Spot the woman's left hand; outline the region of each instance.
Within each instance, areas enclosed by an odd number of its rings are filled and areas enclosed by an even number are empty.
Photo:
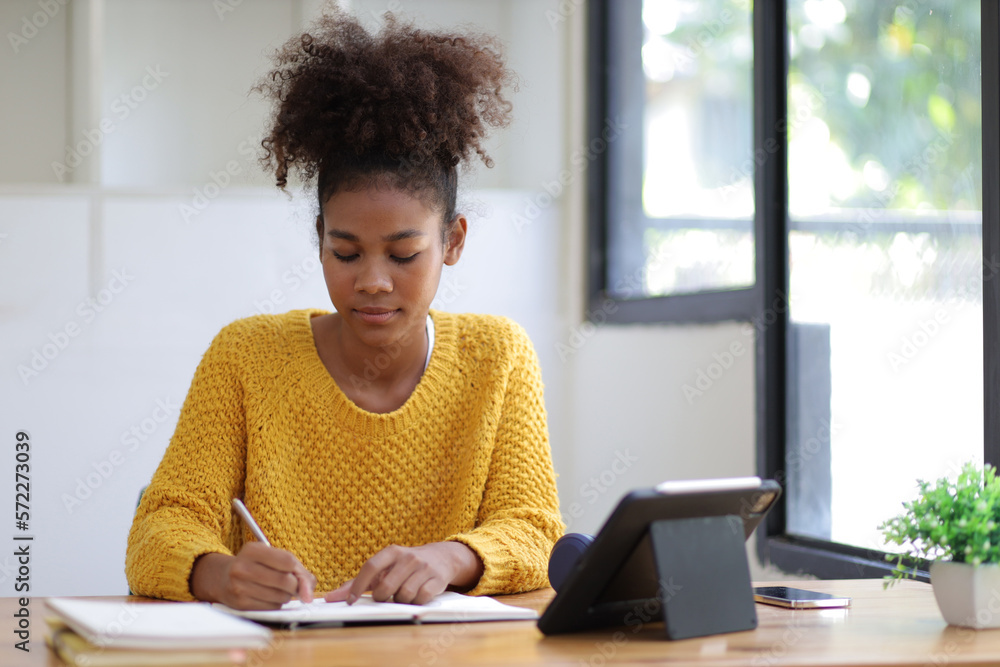
[[[324,596],[327,602],[346,601],[351,605],[365,592],[370,590],[374,600],[383,602],[391,599],[398,603],[425,604],[451,586],[462,588],[470,588],[475,586],[483,572],[483,565],[477,554],[464,544],[457,542],[437,542],[415,547],[388,546],[373,556],[361,567],[356,577]]]

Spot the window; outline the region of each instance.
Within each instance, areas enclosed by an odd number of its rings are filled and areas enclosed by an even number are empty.
[[[598,303],[612,298],[620,303],[615,315],[625,320],[711,320],[734,309],[747,318],[751,314],[755,281],[754,178],[755,165],[752,115],[753,51],[750,3],[739,0],[720,0],[692,3],[632,0],[620,3],[595,3],[592,41],[602,45],[606,56],[597,67],[608,67],[602,86],[596,86],[591,136],[599,136],[606,124],[621,128],[624,136],[609,141],[605,165],[607,213],[614,222],[598,229],[606,245],[598,266],[592,267],[592,295]]]
[[[862,547],[881,548],[880,519],[898,514],[900,499],[913,496],[915,478],[933,479],[958,470],[964,460],[983,460],[982,328],[982,149],[980,15],[979,0],[930,3],[923,12],[892,3],[856,3],[848,10],[838,2],[788,0],[789,67],[788,80],[789,252],[788,451],[799,464],[789,470],[787,532]]]
[[[901,501],[914,495],[916,478],[932,479],[955,472],[965,460],[1000,462],[1000,424],[992,407],[1000,396],[996,273],[1000,271],[1000,147],[998,42],[1000,8],[977,0],[901,0],[887,4],[823,0],[681,2],[594,2],[590,28],[608,77],[593,98],[595,113],[629,112],[633,128],[593,176],[599,213],[592,224],[591,296],[619,300],[621,321],[708,321],[744,319],[766,324],[757,328],[758,457],[760,474],[781,480],[787,493],[758,536],[761,553],[781,567],[829,577],[879,576],[886,568],[878,523],[899,512]],[[749,100],[733,82],[752,73]],[[614,281],[619,275],[642,276],[623,290]],[[682,156],[664,168],[662,155]]]

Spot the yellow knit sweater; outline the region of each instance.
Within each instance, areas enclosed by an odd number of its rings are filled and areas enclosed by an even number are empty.
[[[472,594],[514,593],[546,586],[548,552],[562,532],[537,356],[522,328],[505,318],[432,312],[436,339],[428,368],[407,403],[389,414],[370,413],[351,403],[329,375],[316,350],[309,319],[325,311],[307,310],[246,318],[229,325],[218,334],[199,365],[167,451],[143,497],[128,538],[125,575],[134,594],[190,601],[188,580],[195,558],[208,552],[236,553],[251,535],[231,510],[231,498],[242,497],[274,547],[290,550],[318,579],[317,591],[331,590],[354,575],[368,558],[390,544],[413,546],[449,539],[466,544],[482,558],[485,570]]]

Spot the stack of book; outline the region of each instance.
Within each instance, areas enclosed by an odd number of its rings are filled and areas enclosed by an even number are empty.
[[[239,611],[217,604],[186,602],[113,602],[66,598],[52,598],[47,601],[50,631],[45,641],[67,664],[77,667],[116,667],[206,663],[246,663],[255,652],[271,646],[272,633],[264,624],[286,627],[314,627],[393,623],[454,623],[538,619],[533,610],[506,605],[488,597],[471,597],[447,591],[423,606],[377,602],[367,594],[351,606],[343,602],[328,603],[320,599],[308,604],[292,601],[275,611]]]
[[[266,627],[222,612],[205,603],[158,603],[112,602],[65,598],[54,598],[47,601],[49,632],[45,642],[69,665],[80,667],[124,667],[132,665],[148,666],[199,663],[244,663],[254,653],[270,646],[272,634]]]

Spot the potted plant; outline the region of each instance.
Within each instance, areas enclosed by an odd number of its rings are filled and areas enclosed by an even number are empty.
[[[916,570],[904,567],[903,557],[930,560],[931,583],[939,607],[946,621],[950,624],[974,628],[1000,627],[1000,481],[993,466],[988,464],[979,470],[972,462],[963,466],[955,482],[941,478],[933,485],[919,479],[919,497],[903,504],[906,512],[879,525],[887,542],[903,547],[909,552],[889,557],[897,562],[892,575],[886,578],[887,587],[900,579],[914,576]]]

